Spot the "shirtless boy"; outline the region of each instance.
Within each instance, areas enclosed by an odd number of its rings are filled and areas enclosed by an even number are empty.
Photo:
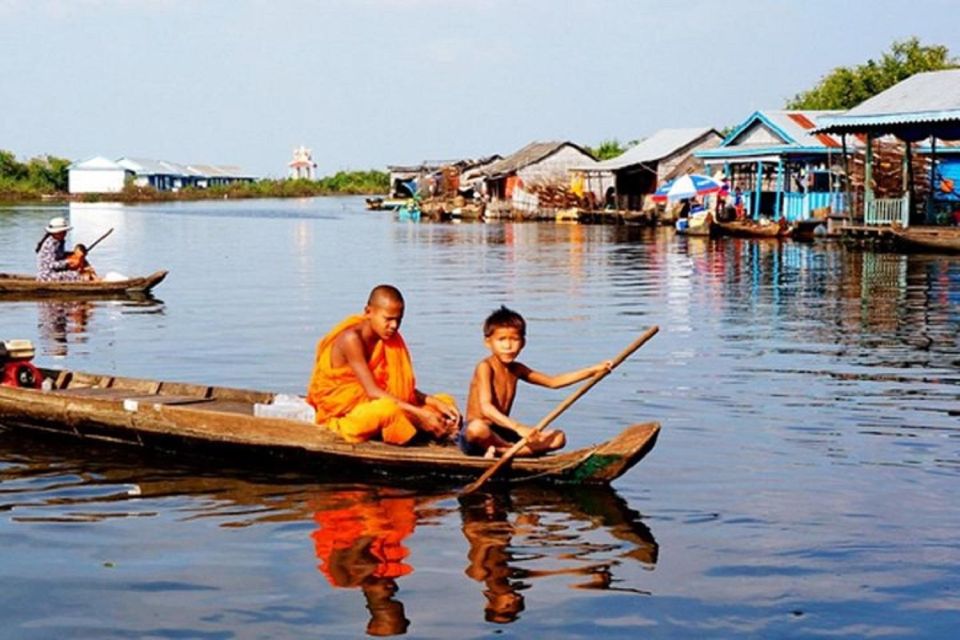
[[[525,345],[526,322],[520,314],[502,306],[486,319],[483,326],[484,342],[492,354],[477,365],[470,385],[465,426],[459,434],[458,442],[462,450],[469,455],[483,455],[489,458],[503,453],[519,440],[531,433],[532,429],[512,419],[509,415],[515,396],[518,380],[550,388],[560,388],[586,379],[613,366],[610,361],[567,373],[551,376],[531,369],[516,360]],[[534,456],[562,448],[565,444],[565,434],[559,430],[544,430],[533,435],[516,454],[522,456]]]

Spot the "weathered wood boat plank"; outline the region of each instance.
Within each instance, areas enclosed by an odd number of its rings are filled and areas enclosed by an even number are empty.
[[[464,455],[456,446],[431,445],[398,447],[376,442],[350,444],[323,427],[308,422],[254,415],[254,403],[270,403],[275,395],[268,392],[45,369],[42,374],[56,383],[51,391],[0,386],[0,426],[128,444],[169,452],[208,453],[226,460],[240,457],[302,462],[315,468],[328,468],[337,471],[439,476],[453,478],[479,477],[494,461]],[[584,484],[607,484],[627,471],[654,447],[660,426],[653,422],[630,426],[618,436],[599,445],[544,457],[515,459],[504,470],[502,479],[514,481],[538,479],[553,482]]]

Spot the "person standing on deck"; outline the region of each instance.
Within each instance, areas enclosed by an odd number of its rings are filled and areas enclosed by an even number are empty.
[[[404,312],[404,300],[399,290],[390,285],[380,285],[372,289],[362,315],[348,317],[318,342],[313,373],[308,385],[307,401],[316,411],[316,420],[352,443],[362,442],[376,438],[390,444],[406,445],[419,433],[443,442],[456,434],[461,416],[452,397],[445,395],[428,396],[417,389],[410,354],[399,332]]]
[[[76,251],[68,252],[65,248],[65,238],[68,231],[72,228],[63,217],[56,217],[51,219],[45,230],[45,235],[36,248],[37,258],[37,281],[78,281],[84,279],[80,271],[83,267],[85,251]]]

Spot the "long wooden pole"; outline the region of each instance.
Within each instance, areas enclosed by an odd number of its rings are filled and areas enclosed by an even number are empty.
[[[459,495],[466,495],[474,492],[511,460],[527,443],[531,436],[541,431],[568,408],[628,357],[655,335],[659,331],[659,327],[655,325],[647,330],[617,356],[612,362],[611,367],[596,374],[564,400],[546,416],[537,423],[526,436],[516,443],[475,481],[466,487]]]
[[[87,249],[87,254],[98,244],[113,232],[115,228],[111,228],[92,243]]]

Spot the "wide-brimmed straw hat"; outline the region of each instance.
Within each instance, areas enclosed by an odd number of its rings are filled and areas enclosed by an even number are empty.
[[[53,217],[50,221],[46,228],[46,232],[51,234],[68,231],[72,228],[63,217]]]

